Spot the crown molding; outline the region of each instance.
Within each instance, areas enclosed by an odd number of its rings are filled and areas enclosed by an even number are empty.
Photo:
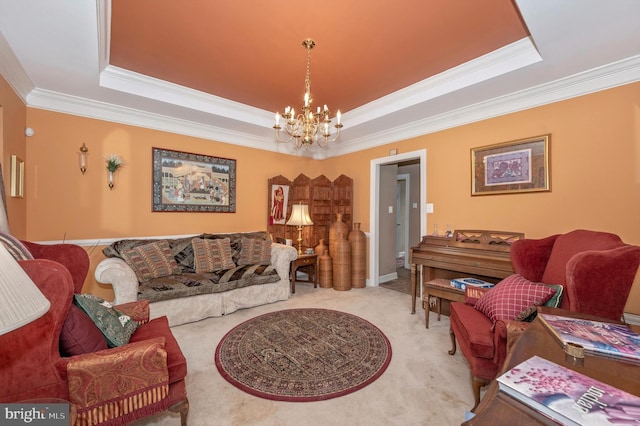
[[[250,134],[167,116],[92,100],[41,89],[35,89],[27,97],[27,105],[31,107],[79,116],[141,127],[212,140],[253,148],[269,150],[278,152],[277,147],[265,146],[265,138]]]
[[[267,111],[196,90],[134,72],[117,67],[109,65],[100,74],[100,86],[118,91],[151,99],[243,122],[262,127],[272,127],[273,115]]]
[[[8,83],[22,100],[26,104],[26,100],[29,93],[34,89],[34,85],[29,78],[1,31],[0,32],[0,75],[4,76]]]
[[[370,148],[448,129],[560,101],[640,81],[640,54],[620,61],[537,86],[478,103],[390,129],[363,137],[349,140],[349,145],[332,145],[329,157],[347,154]]]
[[[353,127],[379,118],[473,85],[542,61],[542,58],[530,38],[526,37],[494,51],[404,88],[364,105],[344,114],[343,121]]]

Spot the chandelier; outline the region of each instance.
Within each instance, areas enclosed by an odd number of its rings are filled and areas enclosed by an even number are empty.
[[[302,46],[306,48],[307,52],[307,62],[305,84],[304,104],[300,113],[296,115],[294,108],[287,106],[282,114],[276,111],[274,130],[275,128],[277,142],[289,142],[295,139],[295,144],[298,149],[304,146],[307,150],[315,141],[320,147],[326,147],[328,143],[336,140],[343,125],[341,122],[341,115],[339,109],[336,116],[335,134],[331,134],[329,126],[331,122],[330,116],[330,112],[326,104],[322,110],[319,106],[314,113],[311,106],[313,101],[311,92],[310,69],[310,55],[311,49],[315,46],[315,42],[311,39],[307,39],[302,42]],[[284,118],[284,129],[286,133],[285,139],[281,139],[281,132],[280,119]]]

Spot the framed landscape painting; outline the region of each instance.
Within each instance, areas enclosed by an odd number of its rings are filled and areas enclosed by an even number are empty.
[[[550,134],[471,149],[472,186],[471,195],[484,195],[531,192],[550,191],[549,151]]]
[[[152,155],[153,161],[153,174],[152,183],[153,191],[152,212],[215,212],[234,213],[236,206],[236,160],[157,148],[154,147]]]

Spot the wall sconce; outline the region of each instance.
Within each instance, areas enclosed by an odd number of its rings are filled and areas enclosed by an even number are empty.
[[[108,172],[109,184],[110,191],[114,186],[113,177],[114,179],[114,173],[123,165],[123,161],[121,157],[115,154],[110,154],[106,159],[106,168]]]
[[[80,148],[80,169],[83,175],[85,174],[86,170],[86,159],[88,151],[88,149],[85,144],[84,142]]]
[[[307,226],[314,225],[312,221],[309,214],[308,205],[298,204],[294,204],[292,212],[290,218],[286,224],[292,226],[297,226],[298,230],[298,254],[302,254],[302,227]]]

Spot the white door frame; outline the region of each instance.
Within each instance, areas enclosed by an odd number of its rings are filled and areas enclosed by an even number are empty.
[[[404,206],[404,214],[403,220],[405,224],[404,229],[403,236],[404,242],[404,246],[400,248],[396,247],[401,251],[405,252],[404,263],[404,267],[408,269],[410,267],[408,259],[409,257],[409,247],[410,209],[410,174],[397,174],[397,181],[404,181],[404,188],[405,193]]]
[[[392,164],[415,159],[420,159],[420,228],[421,236],[426,234],[427,225],[426,214],[426,190],[427,186],[426,171],[426,149],[374,159],[370,162],[370,222],[369,245],[369,279],[367,283],[368,286],[379,286],[379,246],[378,242],[379,228],[379,214],[378,216],[379,204],[380,168],[383,165]]]

